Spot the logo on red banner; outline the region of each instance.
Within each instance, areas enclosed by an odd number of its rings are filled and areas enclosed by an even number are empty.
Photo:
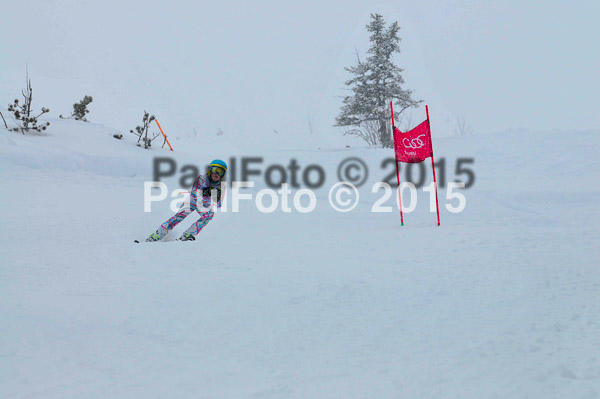
[[[419,163],[431,156],[431,135],[428,121],[426,120],[415,128],[403,134],[399,129],[394,128],[394,136],[395,154],[398,161],[406,163]]]

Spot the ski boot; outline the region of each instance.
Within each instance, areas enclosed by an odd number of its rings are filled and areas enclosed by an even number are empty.
[[[178,239],[181,241],[193,241],[195,240],[195,236],[189,233],[185,233]]]
[[[145,241],[148,242],[155,242],[160,240],[161,239],[158,229],[156,232],[151,234]]]

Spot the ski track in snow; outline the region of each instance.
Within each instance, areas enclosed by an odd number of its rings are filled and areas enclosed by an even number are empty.
[[[452,181],[455,158],[475,157],[476,184],[464,192],[468,202],[464,213],[452,214],[444,209],[446,189],[440,189],[441,227],[435,227],[435,214],[427,213],[428,201],[421,191],[417,211],[405,216],[405,226],[401,228],[398,213],[370,213],[370,207],[381,194],[370,194],[370,185],[388,172],[372,173],[357,209],[346,214],[335,212],[326,204],[327,190],[318,190],[318,208],[310,214],[259,213],[251,203],[243,203],[239,213],[218,213],[195,242],[133,244],[134,239],[142,240],[172,214],[167,203],[154,204],[152,213],[143,213],[143,180],[151,180],[151,157],[172,155],[162,149],[143,150],[112,138],[109,127],[57,120],[46,136],[31,137],[0,130],[0,174],[2,178],[0,298],[0,390],[5,398],[364,398],[600,398],[600,264],[597,178],[600,173],[598,132],[569,132],[577,151],[557,153],[561,132],[533,133],[523,132],[433,140],[436,157],[448,159],[447,180]],[[375,169],[390,151],[373,149],[283,151],[230,145],[232,155],[258,155],[284,163],[294,156],[303,164],[320,163],[334,177],[336,164],[347,156],[359,156]],[[215,156],[211,148],[228,148],[228,143],[203,143],[175,140],[177,162],[203,165]],[[171,241],[193,222],[189,217],[166,238]]]

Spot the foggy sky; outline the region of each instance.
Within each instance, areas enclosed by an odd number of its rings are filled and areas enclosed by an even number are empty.
[[[0,9],[0,104],[3,111],[22,89],[26,64],[33,82],[37,107],[50,106],[53,116],[70,113],[71,105],[87,95],[94,96],[89,120],[127,131],[140,122],[144,109],[154,113],[171,132],[213,134],[220,128],[227,134],[272,134],[273,129],[288,135],[307,135],[309,117],[315,134],[339,136],[342,130],[332,127],[346,90],[343,82],[350,77],[343,67],[355,64],[356,50],[363,58],[369,45],[366,29],[370,13],[380,13],[388,23],[399,21],[402,53],[394,59],[404,69],[405,87],[414,91],[414,98],[424,100],[430,107],[434,135],[451,135],[456,117],[463,116],[475,134],[528,126],[532,130],[600,128],[598,105],[600,58],[598,48],[600,7],[597,1],[562,2],[504,1],[338,1],[333,2],[229,1],[47,1],[5,2]],[[414,112],[413,121],[426,118],[423,106]]]

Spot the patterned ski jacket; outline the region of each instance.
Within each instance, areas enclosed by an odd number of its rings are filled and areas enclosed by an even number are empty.
[[[211,177],[204,175],[200,175],[194,184],[191,191],[190,196],[191,202],[193,205],[197,204],[197,198],[201,196],[202,198],[202,206],[206,208],[210,207],[212,199],[211,192],[212,189],[216,189],[216,199],[217,205],[220,209],[222,205],[221,194],[221,179],[217,182],[212,181]]]

